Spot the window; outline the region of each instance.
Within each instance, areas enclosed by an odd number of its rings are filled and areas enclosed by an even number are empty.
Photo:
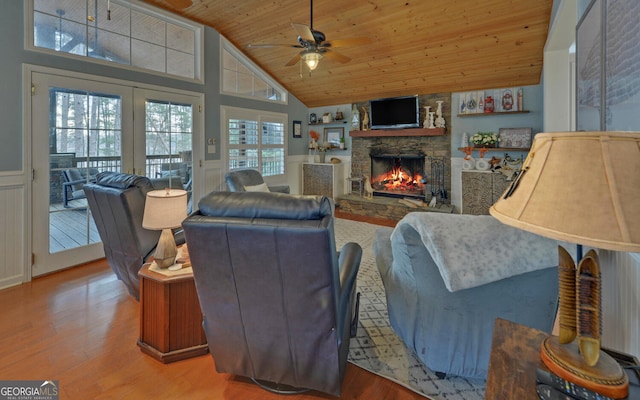
[[[263,72],[225,39],[221,37],[221,46],[222,52],[221,57],[222,69],[221,80],[221,93],[242,97],[248,97],[268,101],[287,104],[287,92],[273,81],[268,75]]]
[[[263,112],[263,111],[223,107],[222,112],[224,127],[223,131],[226,132],[226,153],[228,170],[240,168],[254,168],[259,170],[264,177],[283,176],[285,172],[286,142],[286,126],[287,116],[283,114]]]
[[[125,0],[30,0],[28,4],[32,7],[27,14],[32,18],[26,24],[29,50],[52,51],[62,54],[78,57],[85,57],[94,61],[120,64],[135,68],[192,80],[201,81],[201,58],[202,28],[198,25],[168,14],[155,11],[137,3],[130,3]]]

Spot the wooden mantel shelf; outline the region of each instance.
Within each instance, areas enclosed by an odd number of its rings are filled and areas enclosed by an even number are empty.
[[[431,129],[425,128],[408,128],[406,129],[399,129],[381,130],[381,129],[361,131],[362,130],[353,130],[348,133],[352,137],[360,137],[364,138],[369,137],[391,137],[414,136],[444,136],[447,128],[435,128]]]

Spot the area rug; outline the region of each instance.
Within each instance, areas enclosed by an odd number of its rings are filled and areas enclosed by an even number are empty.
[[[373,373],[393,381],[427,398],[434,400],[480,400],[484,398],[485,381],[454,377],[439,378],[421,363],[411,350],[407,348],[391,327],[388,318],[384,288],[374,260],[373,249],[374,231],[381,226],[338,218],[335,222],[335,233],[338,250],[345,243],[350,241],[358,243],[364,249],[358,276],[358,290],[361,292],[358,335],[350,343],[349,362]]]

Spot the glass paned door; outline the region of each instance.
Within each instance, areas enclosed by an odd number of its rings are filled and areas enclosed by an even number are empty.
[[[145,107],[146,171],[147,176],[165,181],[168,186],[187,190],[191,190],[192,170],[192,106],[188,105],[146,100]]]
[[[130,133],[132,124],[130,114],[132,93],[131,88],[46,74],[34,73],[31,78],[35,93],[32,97],[32,160],[34,172],[33,193],[33,250],[35,257],[32,275],[36,276],[102,257],[103,251],[99,235],[90,212],[83,189],[84,184],[94,181],[98,173],[105,171],[120,171],[126,166],[124,149],[131,147],[132,140],[123,133],[128,125]]]
[[[144,135],[136,135],[135,142],[135,159],[144,160],[144,164],[136,161],[136,170],[141,171],[152,180],[157,188],[166,187],[187,190],[189,198],[189,213],[191,209],[194,188],[196,192],[194,174],[198,175],[198,169],[194,167],[193,145],[202,129],[202,122],[200,110],[200,97],[190,95],[143,89],[135,89],[134,94],[137,107],[136,115],[144,115],[144,119],[135,120],[135,131],[144,132]]]
[[[31,72],[33,91],[31,107],[31,142],[34,177],[32,188],[32,247],[35,258],[31,276],[36,276],[104,257],[103,247],[85,198],[82,185],[93,181],[98,173],[105,171],[132,173],[148,177],[156,189],[170,187],[188,190],[190,200],[193,193],[199,195],[199,168],[193,168],[193,142],[202,141],[203,117],[201,110],[202,95],[188,94],[135,88],[126,82],[107,83],[99,81],[100,77],[87,75],[81,79],[71,77],[62,70],[59,75],[49,73]]]

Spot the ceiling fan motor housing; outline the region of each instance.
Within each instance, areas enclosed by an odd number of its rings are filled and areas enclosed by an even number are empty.
[[[315,43],[312,43],[306,40],[300,36],[297,37],[298,43],[303,46],[306,47],[313,44],[318,45],[322,44],[326,39],[324,33],[319,31],[311,30]]]

